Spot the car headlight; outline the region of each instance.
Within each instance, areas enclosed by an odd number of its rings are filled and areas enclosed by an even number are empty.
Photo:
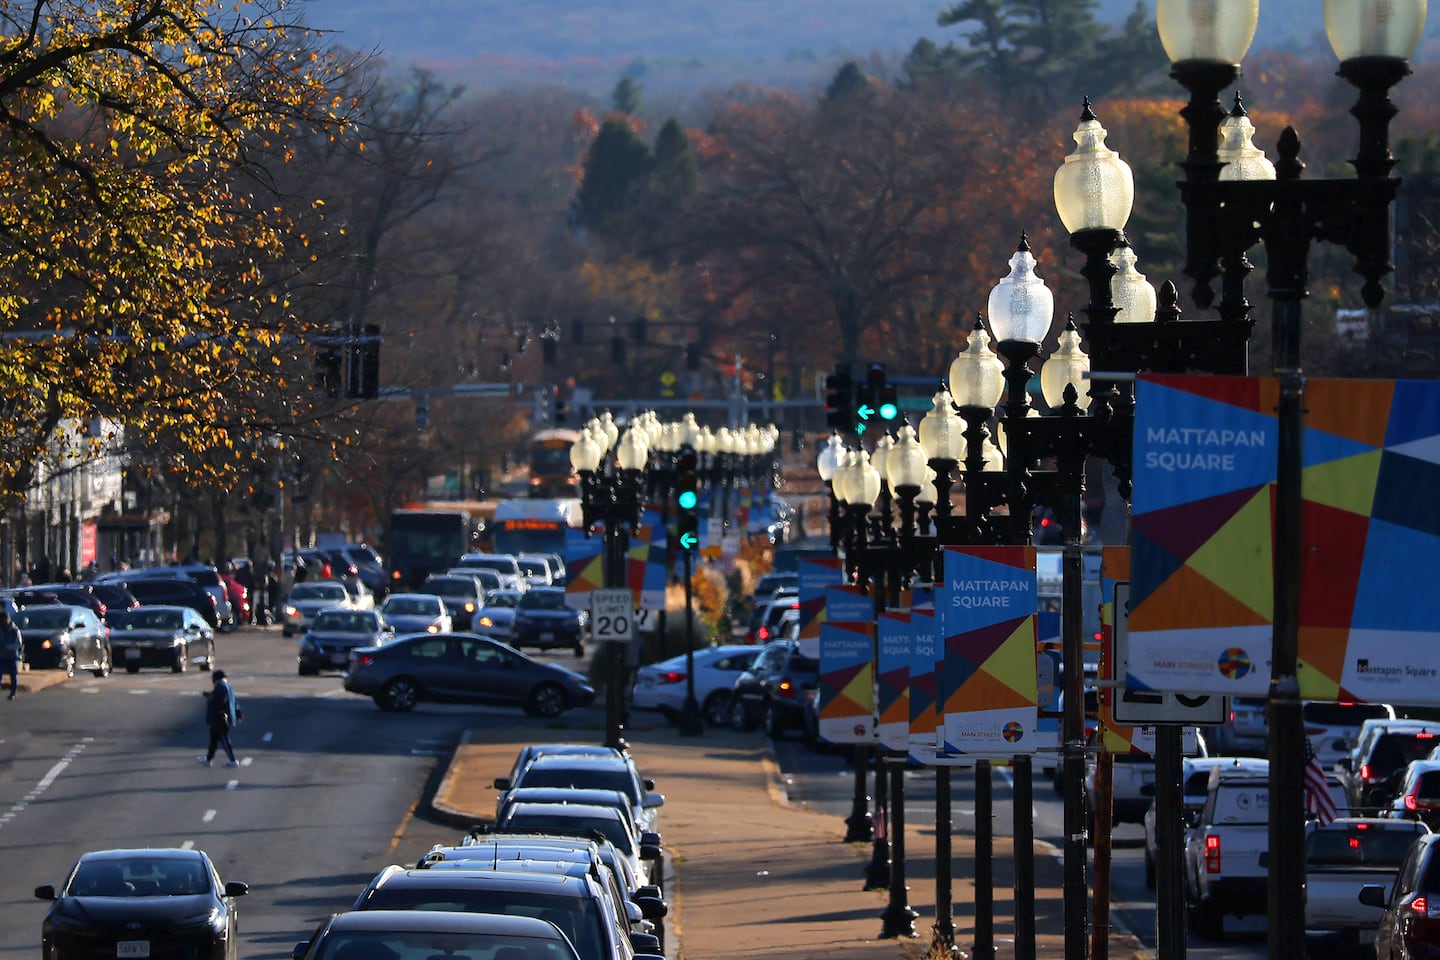
[[[283,611],[284,615],[294,617],[299,615],[300,611],[294,605],[286,605]]]
[[[474,602],[467,601],[465,604],[465,611],[468,613],[473,614],[476,608]]]
[[[188,916],[178,921],[176,927],[181,929],[192,930],[200,928],[208,928],[219,934],[223,934],[226,930],[226,924],[224,916],[218,908],[213,907],[207,912]]]
[[[437,623],[432,623],[426,627],[426,632],[430,634],[438,634],[440,631],[440,625]]]

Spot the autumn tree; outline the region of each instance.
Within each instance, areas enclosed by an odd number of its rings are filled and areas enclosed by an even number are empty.
[[[324,38],[303,28],[280,0],[229,5],[205,0],[147,0],[141,3],[58,4],[37,0],[0,4],[7,42],[0,54],[0,290],[0,323],[8,332],[0,348],[0,499],[21,499],[64,424],[102,417],[122,424],[134,443],[164,437],[173,445],[172,469],[228,482],[240,458],[199,456],[208,450],[229,450],[258,413],[256,396],[297,409],[308,405],[307,391],[287,378],[287,339],[304,340],[306,329],[265,270],[289,245],[305,243],[292,229],[299,202],[276,200],[270,173],[288,157],[287,141],[342,128],[355,106],[337,92],[348,63],[327,49]],[[86,456],[90,448],[70,445],[69,455]]]

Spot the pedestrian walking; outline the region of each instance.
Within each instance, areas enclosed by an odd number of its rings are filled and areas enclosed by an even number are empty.
[[[206,718],[209,734],[207,754],[196,758],[199,763],[208,766],[212,764],[218,747],[222,746],[228,758],[227,767],[239,767],[230,739],[230,732],[243,716],[243,712],[239,709],[233,689],[228,681],[224,670],[215,670],[212,674],[212,690],[207,699]]]
[[[16,699],[18,688],[18,677],[19,665],[23,655],[23,641],[20,631],[14,624],[8,610],[0,608],[0,673],[9,678],[9,692],[8,699],[12,701]]]

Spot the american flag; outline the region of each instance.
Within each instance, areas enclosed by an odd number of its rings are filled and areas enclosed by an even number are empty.
[[[1328,824],[1338,816],[1338,811],[1331,793],[1323,770],[1308,736],[1305,741],[1305,809],[1321,825]]]

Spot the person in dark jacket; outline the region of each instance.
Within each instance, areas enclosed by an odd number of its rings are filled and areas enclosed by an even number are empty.
[[[23,641],[20,631],[14,624],[8,611],[0,607],[0,675],[9,676],[9,700],[15,700],[18,689],[18,669],[23,656]]]
[[[200,764],[211,766],[218,747],[222,745],[228,758],[227,767],[239,767],[230,740],[230,731],[238,723],[241,716],[233,689],[228,681],[224,670],[215,670],[212,674],[212,690],[207,699],[206,710],[206,719],[209,732],[208,754],[196,758]]]

